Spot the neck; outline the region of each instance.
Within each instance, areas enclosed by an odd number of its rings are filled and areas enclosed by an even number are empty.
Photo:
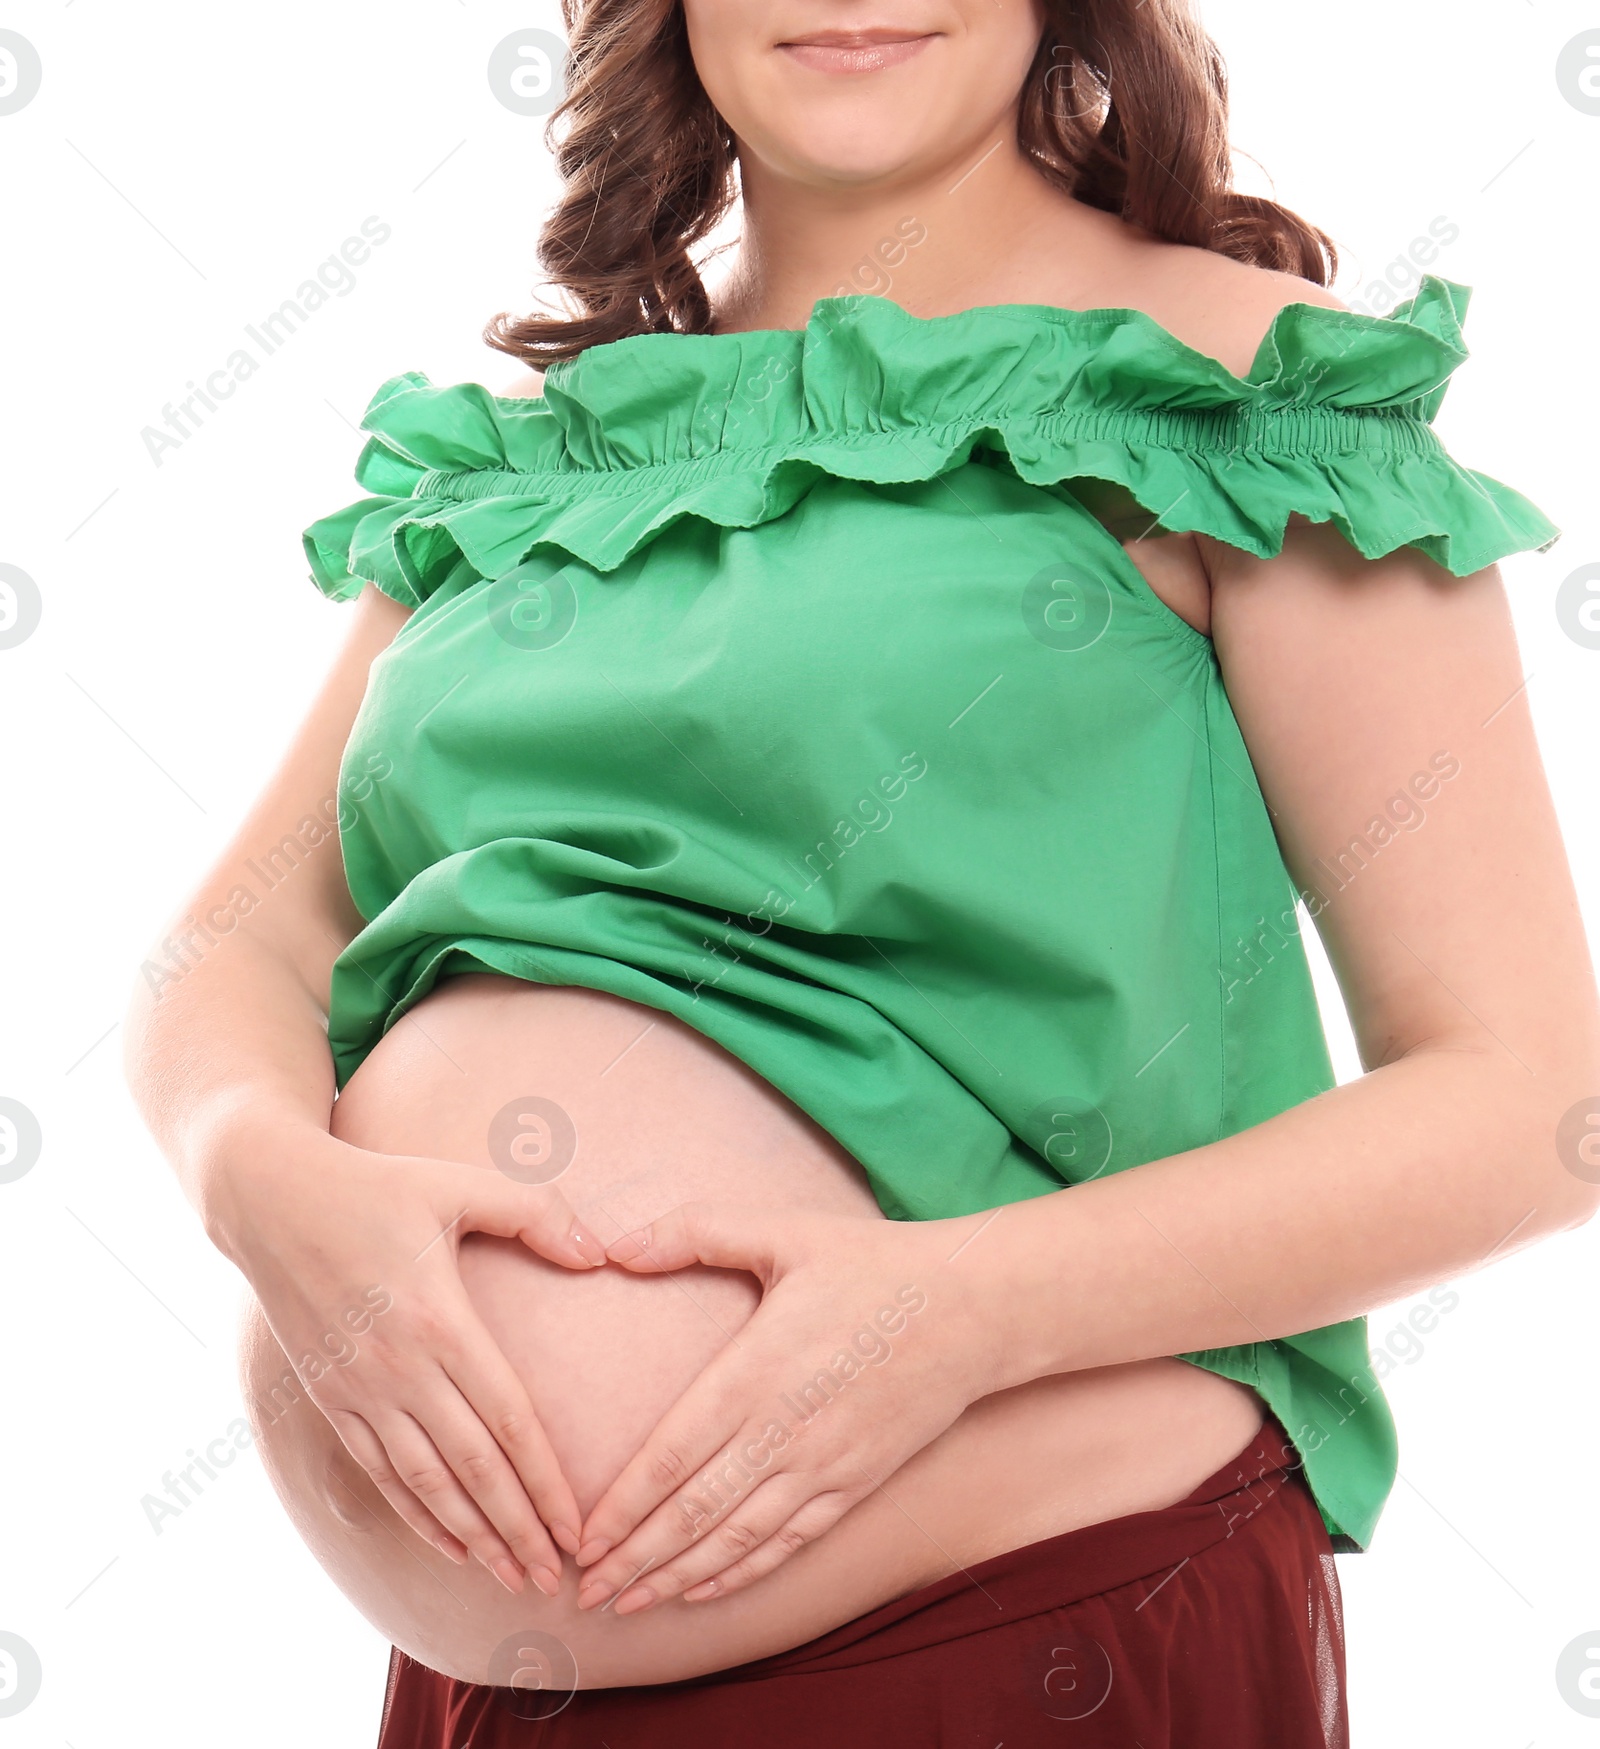
[[[741,154],[742,230],[737,258],[713,300],[715,332],[804,327],[817,298],[855,292],[888,296],[916,316],[942,315],[987,303],[1057,300],[1046,287],[1059,285],[1063,274],[1088,283],[1092,259],[1104,259],[1112,219],[1053,188],[1015,146],[1014,123],[945,163],[869,184],[824,186],[794,181]]]

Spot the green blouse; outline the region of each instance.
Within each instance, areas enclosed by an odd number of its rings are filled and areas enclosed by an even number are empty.
[[[315,584],[339,600],[371,584],[416,610],[377,660],[340,769],[342,855],[363,927],[333,967],[329,1037],[341,1088],[383,1032],[442,977],[475,970],[610,992],[676,1016],[717,1041],[806,1111],[858,1160],[893,1219],[948,1218],[1036,1196],[1228,1136],[1335,1085],[1288,876],[1209,641],[1163,605],[1090,505],[1112,491],[1159,523],[1273,557],[1291,512],[1332,523],[1368,558],[1412,544],[1459,576],[1559,536],[1526,498],[1451,459],[1430,425],[1463,348],[1467,288],[1429,275],[1412,301],[1382,319],[1300,303],[1281,310],[1243,379],[1136,311],[1000,304],[927,319],[868,294],[821,299],[803,330],[628,337],[552,367],[536,400],[400,373],[373,395],[355,475],[368,496],[314,523],[303,537]],[[1256,1388],[1299,1445],[1313,1492],[1338,1548],[1365,1548],[1396,1474],[1396,1435],[1359,1320],[1183,1358]]]

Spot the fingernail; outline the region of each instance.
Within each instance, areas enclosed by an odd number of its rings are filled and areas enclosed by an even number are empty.
[[[604,1248],[599,1245],[597,1241],[578,1225],[574,1223],[569,1232],[569,1239],[584,1261],[592,1267],[603,1265],[607,1260]]]
[[[656,1601],[655,1593],[647,1586],[636,1586],[623,1593],[614,1606],[614,1614],[620,1616],[638,1612],[648,1607]]]
[[[457,1565],[465,1565],[469,1558],[469,1552],[465,1546],[453,1540],[440,1540],[436,1545],[445,1556]]]
[[[611,1586],[601,1581],[591,1581],[579,1589],[577,1601],[579,1609],[588,1609],[600,1603],[611,1594]]]
[[[553,1598],[559,1594],[560,1583],[558,1574],[549,1568],[530,1568],[530,1576],[538,1589],[546,1595]]]
[[[709,1598],[717,1594],[721,1589],[719,1581],[713,1579],[701,1583],[689,1589],[683,1594],[685,1601],[692,1602]]]
[[[613,1241],[607,1248],[607,1256],[614,1261],[628,1261],[648,1252],[651,1236],[651,1226],[646,1227]]]
[[[497,1557],[491,1564],[491,1569],[509,1591],[516,1595],[522,1591],[524,1582],[523,1573],[509,1557]]]
[[[580,1541],[577,1531],[564,1521],[551,1525],[551,1534],[558,1545],[565,1553],[576,1555],[580,1547]]]
[[[587,1566],[602,1558],[613,1546],[609,1539],[599,1538],[583,1544],[575,1552],[576,1563],[580,1566]]]

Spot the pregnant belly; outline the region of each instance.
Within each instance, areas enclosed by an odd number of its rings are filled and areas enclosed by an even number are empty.
[[[296,1526],[329,1575],[380,1632],[417,1660],[466,1681],[486,1681],[496,1649],[531,1629],[562,1643],[586,1688],[678,1680],[787,1650],[912,1590],[1004,1551],[1117,1515],[1171,1505],[1243,1447],[1260,1425],[1264,1406],[1253,1391],[1171,1357],[1049,1378],[981,1400],[820,1539],[746,1591],[693,1605],[676,1600],[634,1616],[576,1609],[577,1570],[566,1559],[560,1596],[510,1595],[476,1561],[459,1568],[417,1537],[390,1509],[295,1382],[287,1361],[252,1301],[242,1330],[241,1377],[267,1471]],[[604,994],[477,974],[449,979],[414,1008],[371,1052],[334,1107],[334,1135],[375,1152],[434,1155],[491,1170],[510,1156],[556,1179],[590,1229],[607,1241],[691,1197],[745,1202],[882,1219],[859,1165],[799,1109],[714,1043],[674,1018]],[[759,1303],[756,1281],[745,1273],[694,1267],[665,1278],[565,1271],[507,1240],[469,1233],[460,1246],[462,1279],[483,1320],[522,1378],[585,1513],[680,1393],[737,1332]]]

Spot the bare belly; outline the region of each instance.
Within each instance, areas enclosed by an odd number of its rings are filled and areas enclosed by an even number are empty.
[[[308,1398],[283,1408],[294,1377],[253,1301],[242,1332],[241,1376],[264,1462],[286,1508],[318,1561],[379,1632],[423,1664],[470,1682],[489,1680],[492,1653],[532,1629],[569,1649],[583,1688],[674,1681],[787,1650],[929,1582],[1005,1551],[1100,1520],[1175,1503],[1247,1443],[1263,1420],[1257,1393],[1172,1357],[1045,1379],[983,1399],[826,1534],[748,1590],[693,1605],[674,1600],[634,1616],[576,1609],[577,1569],[566,1559],[560,1596],[511,1595],[475,1561],[459,1568],[419,1538],[390,1509]],[[674,1018],[607,995],[475,974],[446,980],[375,1046],[336,1104],[332,1129],[344,1141],[379,1152],[431,1155],[494,1170],[490,1126],[511,1102],[533,1094],[560,1106],[575,1129],[576,1155],[556,1182],[603,1242],[688,1198],[726,1199],[882,1218],[858,1164],[806,1115],[721,1048]],[[513,1242],[475,1234],[463,1238],[460,1264],[468,1294],[525,1383],[585,1513],[681,1392],[756,1309],[754,1277],[701,1267],[665,1277],[563,1271]]]

